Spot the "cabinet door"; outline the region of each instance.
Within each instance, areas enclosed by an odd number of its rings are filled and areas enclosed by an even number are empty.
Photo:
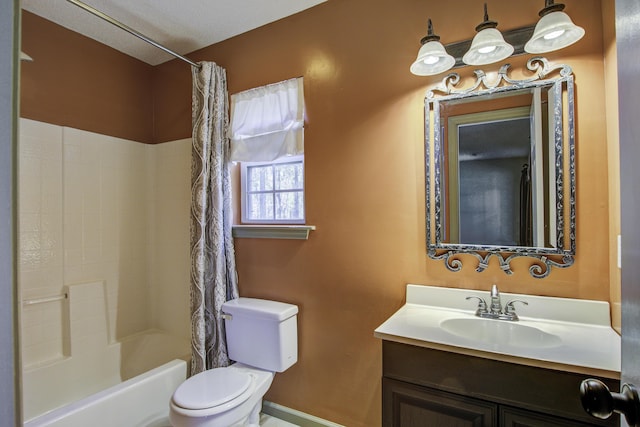
[[[569,420],[562,418],[550,416],[543,414],[527,411],[509,407],[501,406],[500,409],[500,427],[579,427],[594,426],[593,424],[583,423]]]
[[[383,427],[491,427],[497,425],[497,405],[492,403],[411,384],[386,378],[383,378]]]

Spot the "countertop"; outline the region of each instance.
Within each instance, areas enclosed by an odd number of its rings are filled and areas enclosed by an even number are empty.
[[[505,322],[504,328],[509,328],[509,323],[519,323],[515,326],[530,326],[560,339],[544,345],[513,345],[509,339],[496,342],[471,339],[449,332],[442,327],[442,323],[450,319],[475,319],[487,321],[474,316],[478,300],[465,300],[469,296],[480,297],[489,303],[489,292],[432,286],[415,285],[409,284],[407,288],[406,304],[375,330],[374,336],[382,339],[441,350],[521,364],[603,377],[619,379],[621,366],[621,338],[611,327],[608,302],[575,299],[535,296],[520,294],[501,293],[502,304],[515,299],[526,301],[528,305],[517,304],[516,309],[521,320],[515,322],[500,320],[488,320],[492,322]]]

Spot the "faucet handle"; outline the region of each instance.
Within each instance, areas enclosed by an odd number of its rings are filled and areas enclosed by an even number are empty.
[[[478,299],[478,307],[477,305],[476,315],[477,315],[488,312],[487,305],[487,304],[483,298],[475,296],[470,296],[465,298],[467,300],[474,299]]]
[[[516,315],[514,304],[517,303],[521,303],[528,306],[528,302],[521,300],[513,300],[511,301],[510,301],[505,305],[504,314],[509,315]]]

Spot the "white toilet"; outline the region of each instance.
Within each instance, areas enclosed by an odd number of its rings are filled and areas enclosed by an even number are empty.
[[[222,310],[225,315],[226,338],[229,358],[237,363],[224,368],[211,369],[192,376],[179,386],[173,394],[170,405],[170,421],[174,427],[258,427],[263,396],[269,388],[276,372],[282,372],[297,362],[297,306],[279,302],[249,298],[240,298],[223,304]]]

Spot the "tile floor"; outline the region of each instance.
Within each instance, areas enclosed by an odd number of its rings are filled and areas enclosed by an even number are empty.
[[[260,427],[298,427],[298,426],[288,422],[279,419],[265,414],[261,414],[260,423]]]
[[[260,421],[260,427],[300,427],[296,425],[288,422],[287,422],[266,414],[261,414]],[[168,417],[163,417],[163,418],[156,420],[149,424],[146,424],[146,427],[171,427]]]

